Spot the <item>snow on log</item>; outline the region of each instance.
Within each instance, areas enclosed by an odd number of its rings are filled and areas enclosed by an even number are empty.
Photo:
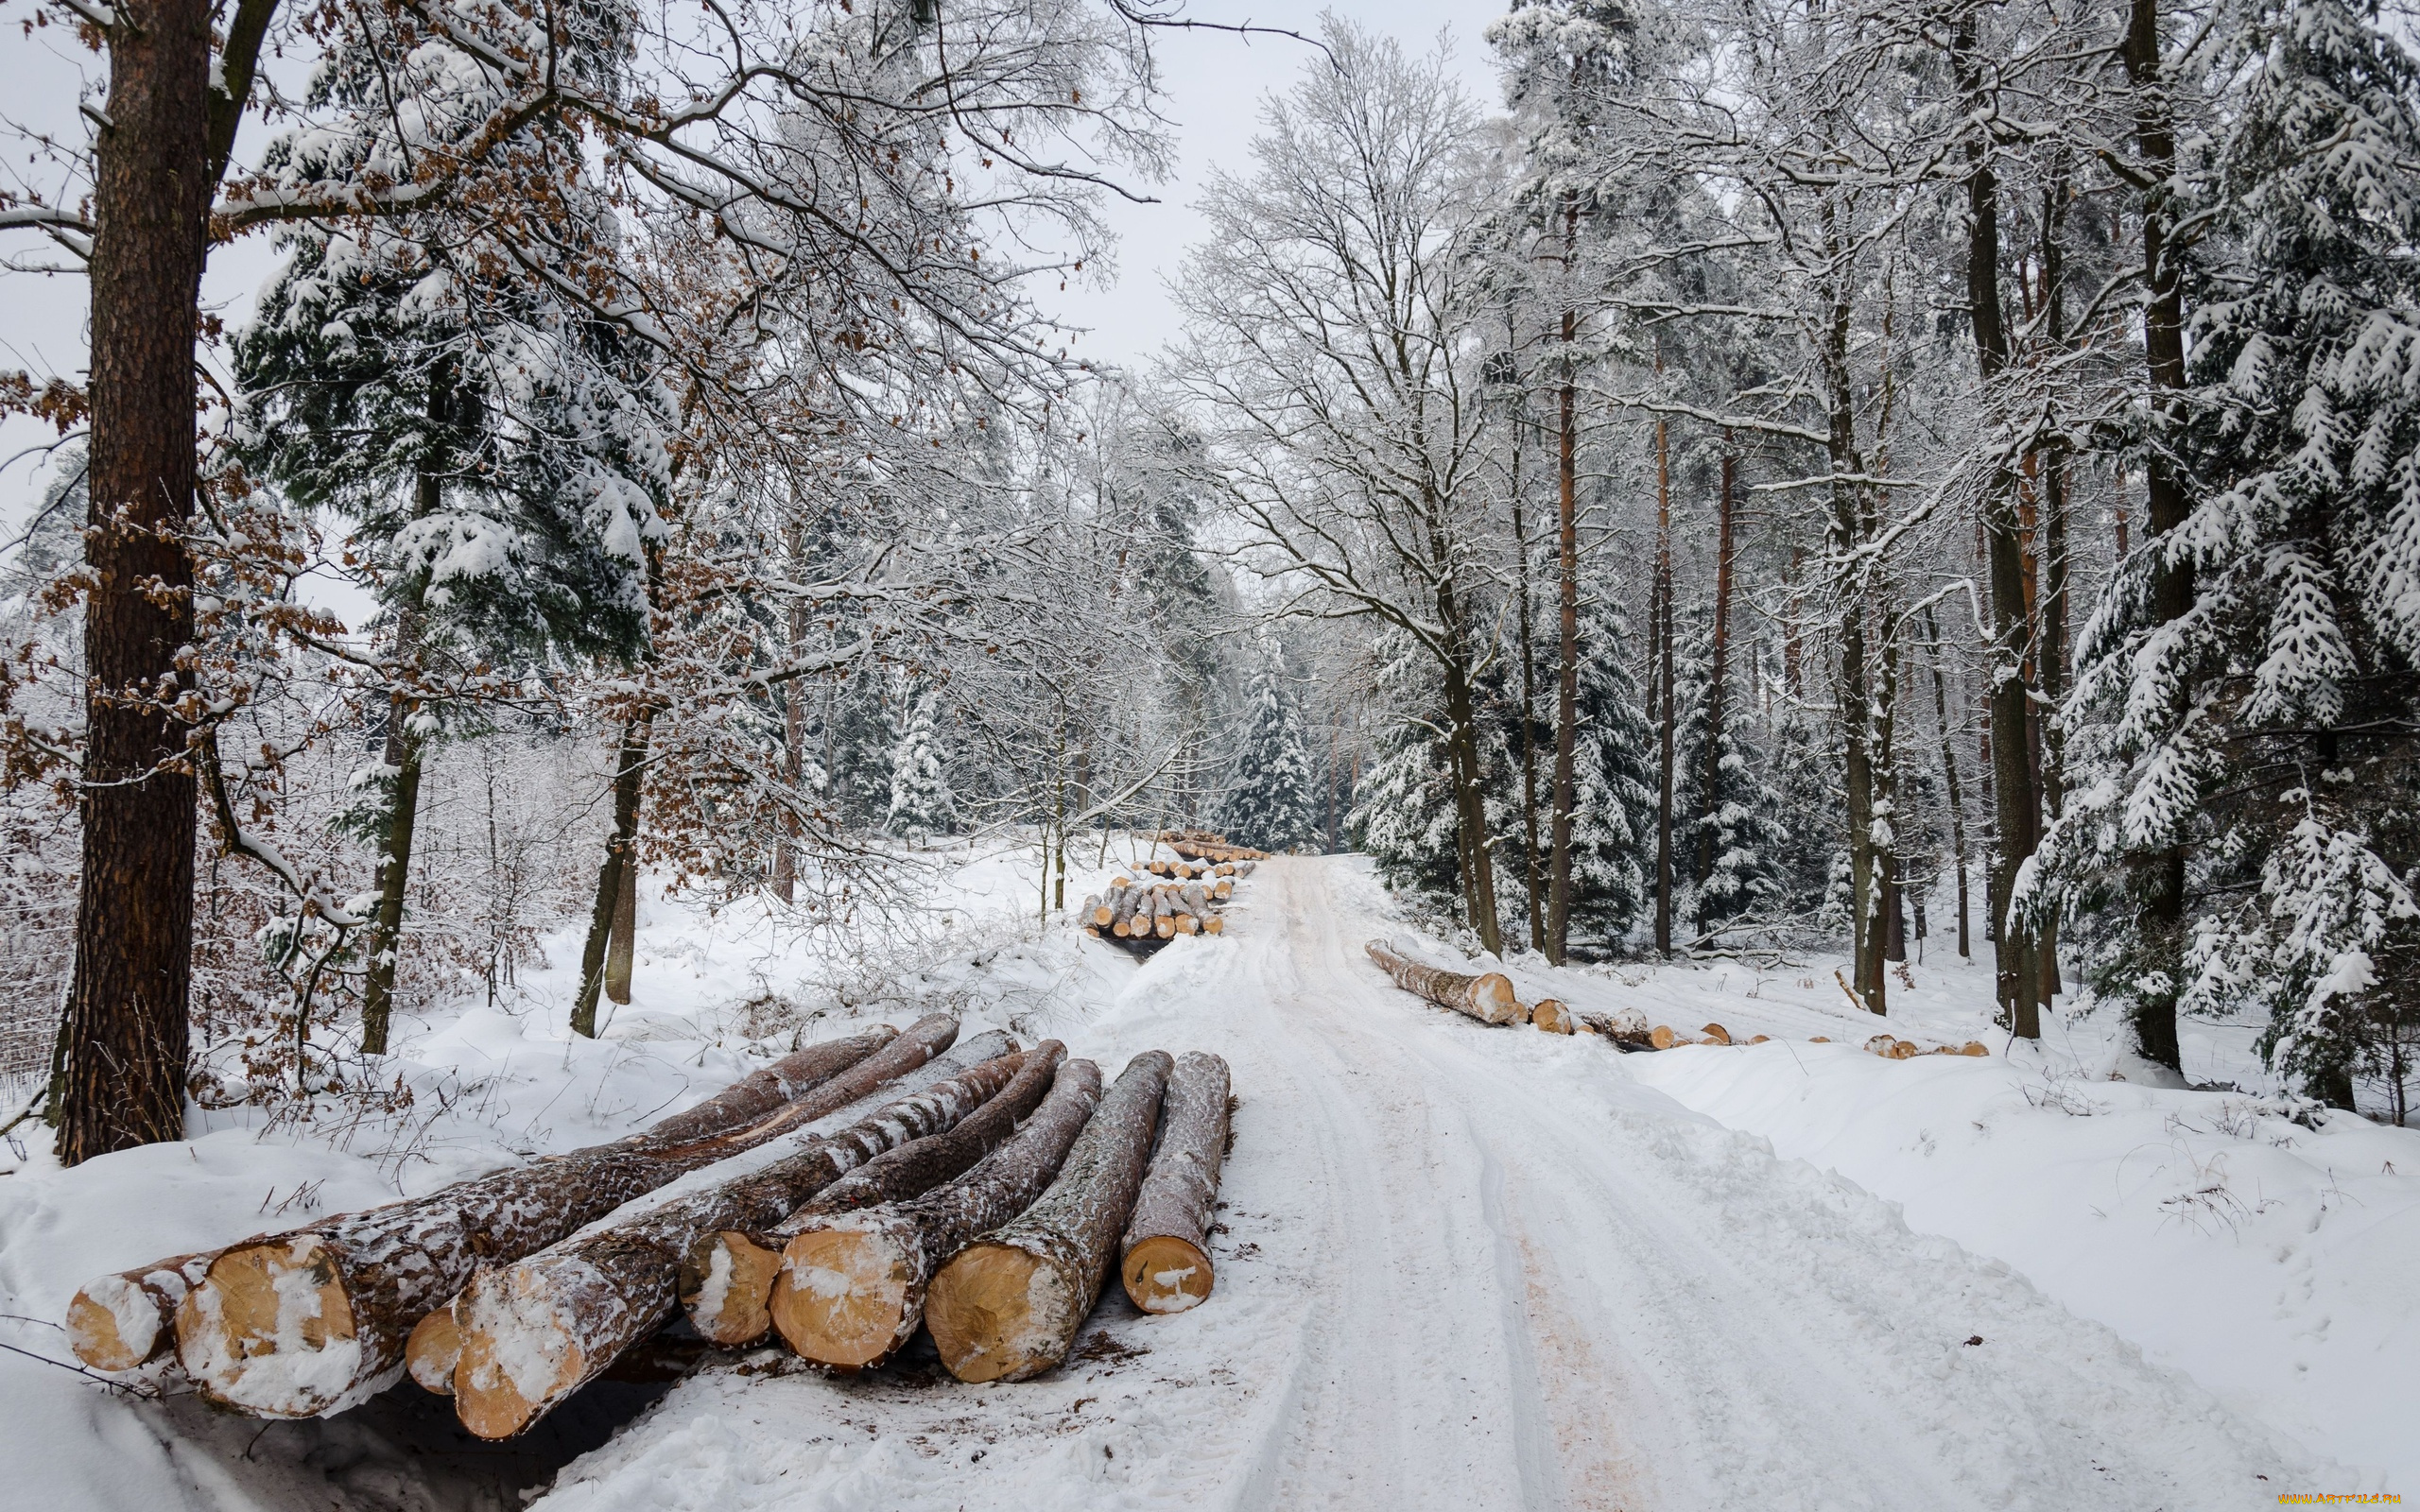
[[[1373,941],[1366,946],[1369,955],[1403,988],[1432,1003],[1495,1025],[1522,1022],[1527,1011],[1517,1001],[1511,981],[1499,973],[1461,974],[1419,963],[1388,944]]]
[[[1146,1169],[1172,1057],[1151,1050],[1132,1058],[1076,1143],[1052,1187],[1019,1217],[965,1248],[934,1276],[925,1306],[925,1323],[946,1366],[963,1383],[1026,1379],[1053,1367],[1064,1358],[1106,1280]]]
[[[1530,1007],[1530,1020],[1535,1026],[1547,1032],[1564,1035],[1573,1035],[1577,1029],[1577,1019],[1571,1010],[1559,1000],[1549,998],[1541,1000]]]
[[[999,1092],[952,1128],[888,1152],[833,1184],[805,1206],[762,1233],[721,1228],[698,1240],[683,1262],[679,1285],[682,1303],[697,1333],[717,1344],[738,1347],[762,1337],[772,1326],[768,1303],[786,1241],[821,1218],[918,1196],[962,1175],[1014,1135],[1018,1122],[1031,1114],[1051,1087],[1066,1049],[1059,1040],[1047,1040],[1028,1053],[1017,1074]]]
[[[1193,1050],[1177,1058],[1163,1099],[1160,1136],[1120,1246],[1120,1272],[1126,1294],[1145,1313],[1168,1314],[1189,1310],[1209,1297],[1215,1275],[1206,1249],[1206,1234],[1214,1211],[1228,1133],[1230,1078],[1227,1064],[1216,1055]]]
[[[924,1317],[927,1290],[934,1274],[975,1238],[1013,1219],[1049,1187],[1101,1099],[1101,1075],[1095,1062],[1079,1059],[1062,1065],[1046,1100],[1015,1136],[964,1176],[915,1200],[815,1220],[786,1243],[768,1306],[773,1322],[789,1347],[807,1360],[850,1371],[880,1365],[909,1339]]]
[[[484,1438],[500,1439],[522,1432],[654,1332],[678,1309],[680,1266],[699,1238],[721,1228],[750,1229],[769,1226],[853,1169],[886,1151],[951,1127],[1004,1087],[1022,1066],[1023,1055],[1001,1056],[885,1106],[869,1117],[756,1171],[596,1228],[509,1265],[480,1268],[454,1308],[460,1349],[453,1384],[458,1416],[467,1429]]]
[[[683,1174],[754,1147],[836,1110],[922,1062],[955,1037],[955,1020],[936,1014],[901,1035],[888,1029],[821,1045],[820,1057],[787,1057],[782,1077],[758,1082],[736,1097],[709,1099],[718,1117],[755,1109],[753,1121],[698,1137],[705,1122],[693,1108],[627,1140],[545,1159],[445,1188],[425,1196],[321,1221],[307,1228],[248,1241],[219,1253],[176,1312],[177,1352],[184,1369],[210,1400],[256,1416],[300,1418],[339,1412],[392,1383],[414,1327],[460,1291],[476,1266],[528,1255]],[[803,1094],[764,1113],[760,1099],[768,1086],[787,1086]]]

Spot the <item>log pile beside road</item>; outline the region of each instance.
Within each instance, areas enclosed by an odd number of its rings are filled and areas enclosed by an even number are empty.
[[[1078,914],[1087,936],[1118,943],[1140,954],[1149,954],[1171,939],[1184,936],[1223,934],[1226,926],[1221,911],[1240,879],[1250,876],[1261,852],[1238,852],[1234,859],[1152,859],[1140,864],[1141,877],[1117,875],[1105,893],[1085,897]],[[1238,848],[1210,847],[1202,832],[1180,832],[1185,838],[1180,850],[1230,850]]]
[[[181,1365],[213,1401],[256,1417],[326,1416],[358,1403],[406,1374],[452,1400],[470,1432],[492,1440],[524,1433],[588,1383],[648,1353],[665,1324],[684,1309],[702,1340],[690,1352],[779,1338],[814,1364],[846,1371],[879,1366],[925,1325],[951,1370],[965,1381],[1023,1380],[1058,1366],[1114,1274],[1145,1314],[1183,1312],[1207,1299],[1214,1280],[1209,1246],[1231,1107],[1225,1061],[1202,1052],[1138,1054],[1105,1096],[1099,1069],[1051,1040],[1027,1051],[997,1031],[956,1046],[957,1020],[934,1014],[903,1031],[884,1029],[804,1051],[637,1136],[208,1254],[176,1256],[91,1283],[71,1307],[70,1336],[95,1368],[128,1370],[163,1356],[172,1316]],[[686,1175],[667,1200],[631,1201]]]

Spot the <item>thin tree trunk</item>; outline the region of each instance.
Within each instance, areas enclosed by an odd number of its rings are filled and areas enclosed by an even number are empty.
[[[628,1005],[631,997],[633,973],[637,868],[633,858],[622,868],[605,968],[604,990],[608,999],[617,1005]]]
[[[2043,469],[2044,502],[2040,557],[2042,582],[2036,615],[2038,629],[2037,676],[2043,698],[2037,715],[2043,811],[2050,821],[2058,818],[2064,808],[2064,729],[2061,709],[2067,679],[2068,474],[2066,448],[2053,446]],[[2066,347],[2063,230],[2067,201],[2067,174],[2063,157],[2044,190],[2041,220],[2043,311],[2050,343]],[[2057,919],[2044,919],[2037,942],[2038,994],[2047,1006],[2064,991],[2059,963]]]
[[[1573,898],[1573,818],[1576,786],[1576,733],[1578,680],[1578,593],[1575,345],[1577,334],[1577,312],[1567,306],[1563,314],[1564,372],[1558,399],[1558,588],[1560,647],[1552,832],[1551,907],[1547,954],[1551,964],[1560,966],[1565,959]],[[1567,276],[1576,253],[1577,204],[1565,196],[1564,266]]]
[[[1962,958],[1971,958],[1969,925],[1968,858],[1961,786],[1948,715],[1945,680],[1941,665],[1942,649],[1937,622],[1929,605],[1925,610],[1925,632],[1932,652],[1930,667],[1935,697],[1936,718],[1952,834],[1953,854],[1957,869],[1958,922],[1957,948]]]
[[[2158,185],[2145,195],[2142,207],[2144,275],[2148,292],[2144,330],[2147,374],[2152,392],[2152,433],[2146,455],[2147,533],[2153,542],[2183,524],[2189,505],[2169,451],[2179,440],[2184,420],[2185,362],[2180,272],[2170,250],[2167,180],[2174,169],[2175,145],[2161,60],[2162,26],[2157,0],[2134,0],[2122,57],[2130,83],[2136,89],[2136,146],[2144,170]],[[2135,989],[2130,1013],[2140,1052],[2147,1058],[2172,1068],[2179,1066],[2174,985],[2181,982],[2185,932],[2185,850],[2172,846],[2137,857],[2133,863],[2151,971],[2136,975],[2166,979],[2166,989]],[[2164,563],[2153,579],[2152,612],[2158,624],[2171,624],[2188,611],[2194,592],[2189,566]]]
[[[126,0],[110,30],[107,123],[96,138],[92,211],[96,227],[90,263],[91,434],[86,560],[91,571],[84,628],[86,741],[79,791],[80,876],[59,1151],[64,1163],[183,1135],[197,784],[183,762],[185,730],[158,696],[184,680],[177,658],[191,637],[191,561],[179,538],[190,515],[196,483],[195,338],[209,195],[211,9],[198,0]]]
[[[1520,658],[1522,795],[1524,829],[1523,875],[1532,949],[1546,954],[1549,949],[1548,903],[1550,888],[1539,825],[1535,656],[1530,548],[1523,501],[1521,465],[1523,450],[1520,424],[1515,421],[1509,498],[1515,550],[1517,602],[1517,642]]]
[[[1444,689],[1447,710],[1449,755],[1453,767],[1459,847],[1462,861],[1465,904],[1471,924],[1488,954],[1501,955],[1502,943],[1484,806],[1483,774],[1477,731],[1475,701],[1461,652],[1461,635],[1458,619],[1450,635],[1455,648],[1444,665]]]
[[[1720,758],[1724,733],[1727,704],[1727,659],[1731,600],[1734,585],[1736,455],[1730,449],[1731,435],[1727,427],[1723,434],[1725,449],[1720,461],[1718,501],[1718,546],[1707,699],[1708,725],[1702,777],[1703,811],[1707,817],[1698,863],[1698,881],[1702,889],[1711,881],[1720,850],[1723,779]]]
[[[1659,416],[1655,432],[1657,472],[1657,523],[1654,596],[1657,607],[1657,679],[1661,690],[1654,930],[1655,948],[1668,957],[1672,953],[1674,870],[1673,810],[1675,779],[1677,709],[1674,662],[1675,614],[1670,530],[1668,430],[1667,421]]]
[[[2003,1022],[2021,1038],[2039,1038],[2038,978],[2030,931],[2018,927],[2008,912],[2016,872],[2038,846],[2039,811],[2029,747],[2030,702],[2022,670],[2030,653],[2023,552],[2016,515],[2015,478],[1995,478],[1983,510],[1995,652],[1989,698],[1991,770],[1996,832],[1988,892],[1996,958],[1996,992]],[[1996,177],[1982,141],[1970,139],[1968,146],[1968,207],[1967,289],[1981,379],[1987,391],[1997,386],[2010,359],[1999,292]],[[1954,61],[1962,91],[1979,110],[1983,76],[1973,57],[1975,22],[1971,11],[1960,23]]]
[[[569,1025],[576,1034],[594,1038],[596,1032],[596,1006],[606,973],[607,953],[621,898],[626,868],[635,868],[635,843],[643,779],[651,731],[652,713],[625,723],[618,749],[614,787],[614,827],[600,872],[589,930],[583,950],[580,984]]]

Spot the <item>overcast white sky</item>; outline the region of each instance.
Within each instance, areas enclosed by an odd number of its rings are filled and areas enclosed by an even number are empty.
[[[1170,30],[1157,41],[1166,92],[1161,110],[1175,124],[1176,178],[1148,190],[1158,202],[1139,205],[1113,198],[1106,211],[1118,238],[1115,284],[1053,294],[1052,309],[1067,324],[1088,328],[1074,350],[1083,356],[1140,369],[1178,330],[1164,284],[1201,229],[1192,204],[1209,166],[1242,167],[1263,96],[1291,85],[1312,50],[1288,38]],[[0,273],[0,368],[82,374],[85,291],[80,278]],[[1330,9],[1401,40],[1409,51],[1426,51],[1449,29],[1459,72],[1483,105],[1497,104],[1497,87],[1479,36],[1485,23],[1503,7],[1499,0],[1338,0]],[[0,39],[0,111],[9,121],[69,130],[82,70],[90,66],[54,26],[27,37],[10,26]],[[268,238],[254,237],[215,252],[205,281],[205,299],[232,322],[239,322],[274,263]],[[1210,22],[1254,22],[1313,30],[1317,14],[1311,6],[1238,0],[1192,0],[1185,14]],[[0,542],[11,538],[40,485],[34,462],[13,459],[0,472]],[[46,437],[47,429],[19,419],[0,425],[0,460]],[[20,159],[8,166],[47,185],[55,175]],[[6,250],[39,255],[41,249],[21,234],[11,236]]]

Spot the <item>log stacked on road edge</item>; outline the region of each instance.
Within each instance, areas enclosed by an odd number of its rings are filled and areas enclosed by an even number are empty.
[[[1053,1185],[1101,1100],[1102,1077],[1096,1062],[1080,1058],[1062,1065],[1046,1099],[1014,1137],[961,1177],[918,1198],[857,1212],[811,1219],[786,1241],[768,1303],[771,1321],[793,1350],[816,1364],[849,1371],[879,1366],[910,1338],[924,1318],[928,1289],[935,1273],[978,1237],[1016,1218]]]
[[[961,1177],[1014,1136],[1053,1087],[1066,1052],[1055,1039],[1033,1048],[1011,1083],[956,1127],[889,1152],[835,1183],[784,1220],[757,1232],[723,1228],[698,1240],[683,1263],[680,1297],[695,1331],[713,1343],[732,1348],[752,1343],[772,1329],[769,1301],[789,1239],[822,1218],[915,1198]]]
[[[925,1299],[925,1322],[945,1366],[962,1383],[1030,1379],[1063,1361],[1114,1267],[1115,1251],[1146,1171],[1172,1058],[1161,1050],[1134,1056],[1089,1121],[1050,1188],[1025,1213],[964,1248],[934,1276]]]
[[[1371,940],[1366,948],[1369,954],[1402,988],[1431,1003],[1495,1025],[1520,1023],[1528,1019],[1529,1009],[1518,1002],[1511,981],[1500,973],[1463,974],[1417,962],[1392,945]]]
[[[1158,1144],[1139,1190],[1120,1246],[1120,1274],[1129,1298],[1144,1313],[1170,1314],[1188,1310],[1209,1297],[1215,1279],[1206,1238],[1215,1207],[1229,1127],[1230,1077],[1226,1062],[1215,1055],[1194,1050],[1177,1059],[1164,1094]]]

